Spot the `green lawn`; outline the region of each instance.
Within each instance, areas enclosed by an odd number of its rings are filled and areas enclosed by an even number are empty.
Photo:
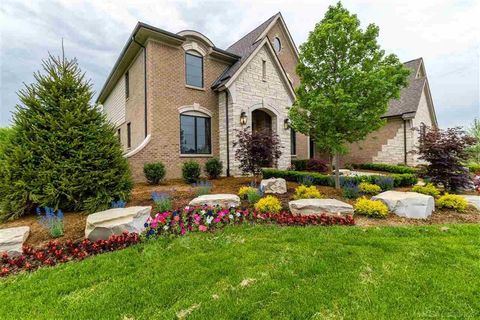
[[[162,238],[121,251],[102,255],[86,260],[0,280],[0,319],[174,319],[178,313],[188,314],[187,319],[345,319],[479,318],[480,312],[480,225],[450,225],[448,231],[441,231],[441,226],[419,227],[363,228],[357,227],[286,227],[259,225],[255,226],[233,226],[213,233],[203,234],[198,233],[179,238]]]

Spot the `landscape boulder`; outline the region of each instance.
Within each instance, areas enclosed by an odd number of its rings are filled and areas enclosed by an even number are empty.
[[[265,194],[283,194],[287,192],[287,187],[286,180],[282,178],[270,178],[268,179],[263,179],[260,184],[260,186],[263,190]]]
[[[478,210],[480,210],[480,196],[472,195],[462,195],[468,202],[468,203],[474,207]]]
[[[116,208],[103,211],[92,214],[87,217],[85,233],[85,237],[93,241],[101,239],[101,240],[105,240],[114,234],[120,234],[125,231],[140,233],[145,229],[144,225],[150,215],[152,207],[148,206],[133,206],[135,207],[120,208]]]
[[[354,210],[350,204],[334,199],[298,199],[300,200],[289,201],[289,208],[292,214],[306,215],[327,213],[328,214],[353,214]]]
[[[30,227],[26,226],[16,227],[12,228],[0,229],[0,253],[6,252],[10,255],[18,255],[22,253],[22,248],[24,243],[28,237],[30,231]]]
[[[190,201],[189,206],[200,206],[204,205],[213,206],[219,206],[223,208],[238,207],[240,204],[240,199],[237,195],[233,194],[209,194],[203,195],[197,197]]]
[[[385,203],[392,212],[399,216],[408,218],[421,219],[426,219],[431,215],[435,208],[434,197],[414,192],[387,191],[372,197],[372,200],[379,200]]]

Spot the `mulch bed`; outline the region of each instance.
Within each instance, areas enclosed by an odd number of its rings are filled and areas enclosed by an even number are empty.
[[[356,215],[355,219],[357,226],[390,226],[413,225],[448,224],[453,223],[480,223],[480,213],[471,207],[464,213],[458,213],[454,211],[446,210],[438,210],[427,220],[423,220],[407,219],[391,214],[385,219],[374,219]],[[164,192],[169,194],[172,199],[172,204],[174,208],[181,208],[188,204],[190,200],[195,197],[195,191],[190,185],[186,184],[181,180],[170,180],[160,185],[151,185],[144,183],[136,184],[132,193],[132,197],[126,206],[143,206],[152,205],[151,192]],[[0,224],[0,228],[6,228],[20,226],[30,226],[30,235],[26,242],[28,245],[38,246],[46,244],[51,239],[47,231],[40,225],[36,216],[32,215],[23,217],[17,220]],[[86,220],[87,215],[77,212],[67,212],[64,219],[65,233],[63,237],[56,239],[61,242],[83,239]],[[250,177],[233,178],[220,178],[212,181],[213,186],[212,193],[230,193],[237,194],[239,188],[253,181]],[[343,199],[341,190],[337,190],[332,187],[318,186],[319,191],[327,198],[334,198],[348,203],[353,204],[356,200]],[[277,195],[285,209],[288,209],[288,204],[294,191],[298,184],[294,182],[287,182],[287,194],[281,195]],[[398,191],[409,191],[411,188],[397,188]]]

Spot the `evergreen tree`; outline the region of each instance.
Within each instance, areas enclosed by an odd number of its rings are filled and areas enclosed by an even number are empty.
[[[345,153],[347,144],[364,139],[367,134],[380,128],[386,122],[380,118],[387,110],[388,102],[394,98],[398,98],[401,88],[406,86],[409,72],[394,54],[386,55],[377,42],[379,28],[371,23],[364,31],[360,27],[360,22],[356,15],[352,14],[339,2],[334,6],[330,6],[321,22],[317,24],[305,43],[300,48],[300,60],[296,70],[302,82],[297,90],[297,100],[289,113],[293,129],[309,136],[319,148],[336,154],[336,187],[339,188],[339,154]]]
[[[85,75],[78,66],[76,59],[70,60],[51,56],[42,63],[43,72],[34,73],[35,83],[26,86],[18,93],[21,104],[16,106],[16,112],[14,116],[14,132],[9,145],[4,152],[0,174],[0,209],[2,219],[13,219],[33,211],[36,206],[48,206],[57,209],[94,212],[108,208],[111,202],[119,199],[128,200],[133,186],[127,161],[123,156],[114,128],[98,108],[90,104],[93,94],[90,82],[85,79]]]

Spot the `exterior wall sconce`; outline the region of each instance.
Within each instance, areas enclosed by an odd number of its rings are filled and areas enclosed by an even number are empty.
[[[284,121],[284,129],[287,130],[290,128],[290,121],[287,117]]]
[[[246,125],[247,123],[247,116],[245,112],[241,112],[240,119],[240,124],[242,125]]]

